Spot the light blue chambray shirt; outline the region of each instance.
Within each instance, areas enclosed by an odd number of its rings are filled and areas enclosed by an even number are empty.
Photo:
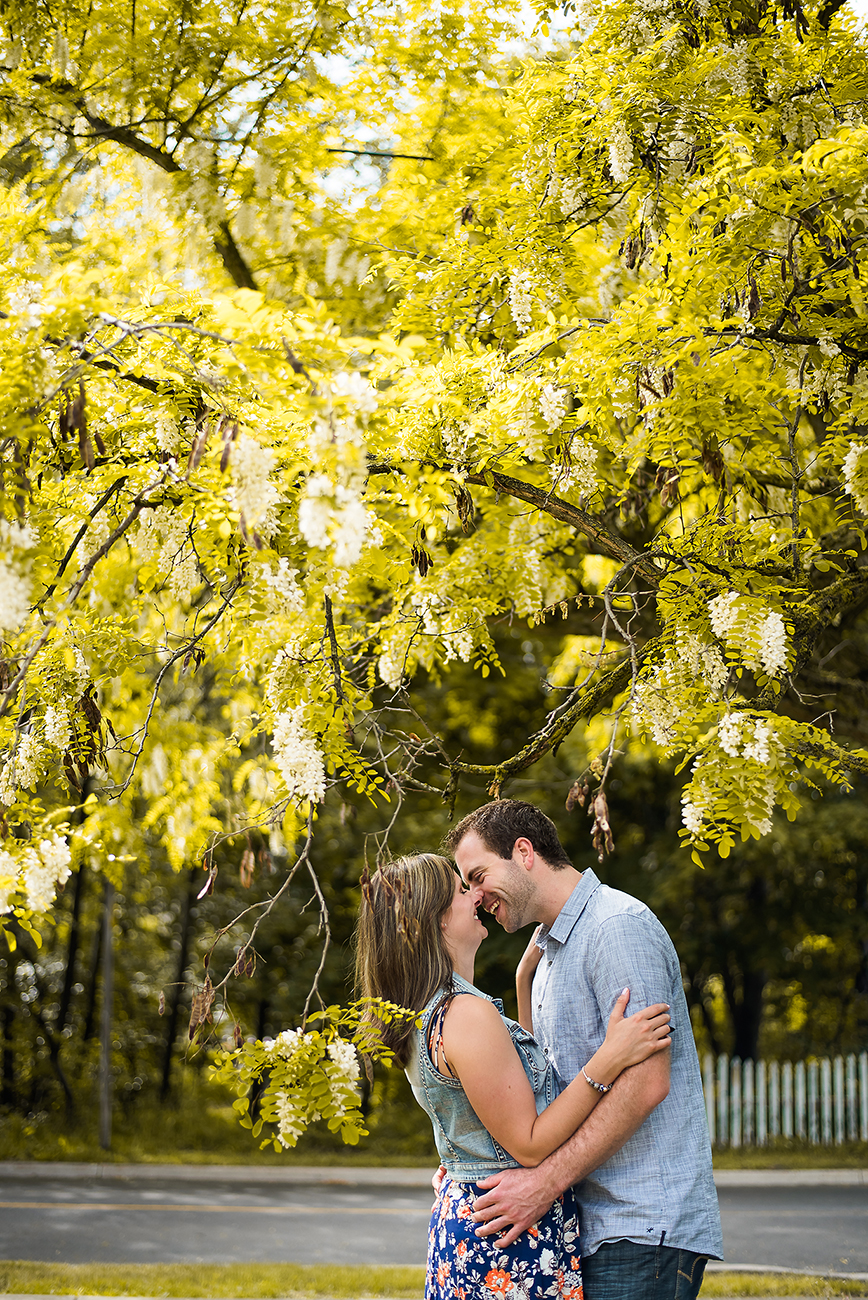
[[[661,1244],[722,1259],[723,1245],[700,1074],[677,955],[666,930],[643,902],[601,883],[593,871],[587,869],[550,929],[543,927],[537,941],[544,952],[533,981],[533,1032],[564,1082],[572,1081],[603,1041],[614,1002],[625,986],[631,991],[628,1013],[658,1002],[670,1003],[673,1031],[670,1093],[619,1151],[577,1186],[581,1213],[582,1253],[590,1256],[605,1242],[625,1239],[643,1244]]]

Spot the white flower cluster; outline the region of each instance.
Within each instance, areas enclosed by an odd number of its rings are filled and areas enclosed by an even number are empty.
[[[682,706],[687,682],[683,667],[674,660],[666,660],[640,679],[634,693],[633,716],[639,730],[651,736],[653,742],[665,750],[672,749],[678,743],[678,729],[683,710]]]
[[[276,720],[273,736],[275,760],[283,778],[289,797],[299,802],[304,801],[317,802],[324,798],[326,785],[324,758],[315,738],[306,723],[307,706],[303,702],[294,708],[279,715]]]
[[[521,333],[526,333],[531,327],[533,316],[533,288],[531,278],[527,271],[514,272],[510,277],[508,292],[510,311],[517,330]]]
[[[845,491],[852,496],[857,506],[863,513],[868,514],[868,445],[851,442],[847,455],[843,463],[843,470]]]
[[[558,202],[564,217],[569,217],[578,211],[587,201],[587,194],[578,178],[568,177],[561,181],[559,187]]]
[[[19,788],[35,789],[41,770],[41,761],[44,751],[35,732],[30,731],[21,735],[13,755],[5,754],[1,756],[4,765],[0,779],[0,802],[8,806],[14,803]]]
[[[609,141],[609,162],[611,174],[616,184],[625,185],[629,180],[633,162],[633,145],[632,140],[623,121],[617,121],[612,129]]]
[[[143,559],[154,560],[159,571],[167,574],[167,586],[172,595],[182,597],[191,593],[199,584],[199,571],[195,552],[188,536],[188,526],[184,518],[169,506],[162,505],[152,513],[144,512],[140,519],[136,541]]]
[[[68,843],[56,833],[40,841],[37,846],[27,845],[17,858],[5,849],[0,849],[0,914],[7,914],[13,909],[12,894],[24,894],[23,903],[34,912],[43,913],[52,905],[57,887],[65,883],[70,874],[71,856]]]
[[[284,1148],[293,1147],[304,1131],[311,1118],[307,1113],[307,1108],[299,1105],[299,1099],[293,1094],[281,1089],[274,1094],[278,1128],[277,1138]]]
[[[169,416],[163,416],[156,420],[154,426],[154,434],[157,445],[160,449],[170,454],[174,454],[177,450],[180,433],[180,428],[177,420]]]
[[[20,332],[38,328],[42,322],[42,317],[50,308],[50,304],[40,302],[42,287],[38,281],[26,280],[19,283],[17,287],[7,294],[6,302],[9,315],[16,319],[16,323]]]
[[[263,568],[263,575],[269,595],[270,613],[283,616],[287,616],[293,613],[303,613],[305,609],[304,591],[297,580],[300,570],[290,567],[287,557],[280,557],[276,570],[269,567]]]
[[[588,497],[597,490],[597,452],[593,444],[584,439],[574,437],[569,444],[569,461],[555,463],[550,466],[550,478],[554,488],[562,493],[574,492],[580,497]]]
[[[341,371],[336,374],[332,381],[332,390],[336,396],[345,398],[349,403],[362,417],[363,421],[377,410],[379,399],[377,391],[371,383],[359,372],[349,372]]]
[[[360,1067],[357,1053],[352,1044],[340,1038],[335,1038],[327,1047],[328,1054],[336,1069],[333,1073],[342,1078],[348,1084],[353,1085],[360,1078]]]
[[[71,739],[71,730],[69,714],[63,707],[49,705],[46,709],[44,720],[44,733],[47,741],[62,751],[68,750]]]
[[[690,693],[700,685],[703,692],[720,696],[729,672],[718,648],[687,629],[679,629],[676,634],[675,656],[668,658],[641,677],[636,688],[633,709],[634,718],[640,729],[650,735],[654,743],[666,750],[674,749],[680,742],[680,722],[689,712]]]
[[[15,553],[31,549],[35,544],[36,539],[29,525],[19,525],[0,519],[0,549],[4,553],[0,557],[0,631],[16,632],[27,618],[30,610],[30,585],[27,562],[21,562]]]
[[[359,416],[364,425],[380,404],[377,390],[359,372],[339,372],[332,381],[332,393],[348,404],[354,414],[339,418],[333,411],[314,421],[309,437],[310,454],[314,464],[321,462],[325,451],[338,455],[338,468],[330,473],[320,471],[309,476],[299,505],[298,528],[309,547],[324,550],[332,546],[335,567],[346,570],[356,563],[370,535],[372,517],[363,500],[365,484],[365,439],[355,417]]]
[[[271,1046],[274,1053],[287,1059],[291,1059],[300,1044],[305,1041],[305,1036],[301,1030],[288,1029],[281,1032]]]
[[[447,663],[459,658],[463,662],[469,662],[477,642],[473,631],[481,625],[476,611],[464,608],[439,592],[426,590],[417,590],[411,593],[410,599],[413,610],[422,621],[422,631],[427,636],[441,638],[443,659]]]
[[[334,546],[334,564],[340,568],[349,568],[357,561],[365,544],[371,522],[371,516],[361,497],[364,480],[361,475],[353,475],[348,483],[336,483],[326,474],[312,474],[306,482],[304,494],[299,506],[299,531],[309,546],[325,550],[332,542]]]
[[[764,610],[759,601],[732,591],[716,597],[708,603],[712,631],[730,650],[738,653],[747,667],[754,671],[761,668],[770,676],[776,677],[785,669],[788,656],[788,644],[785,624],[780,613],[774,610]]]
[[[728,712],[718,723],[718,741],[722,749],[732,758],[743,757],[762,766],[768,766],[780,757],[781,748],[775,737],[772,729],[767,722],[761,719],[754,720],[742,714]]]
[[[751,65],[748,42],[744,38],[734,44],[730,58],[722,65],[721,70],[736,95],[745,96],[749,95],[751,90]]]
[[[410,633],[399,631],[381,641],[381,649],[377,665],[378,673],[382,681],[393,690],[397,690],[403,683],[407,669],[407,663]]]
[[[692,796],[695,792],[686,789],[682,794],[682,820],[686,829],[693,835],[700,835],[703,829],[705,817],[708,811],[707,807],[700,802],[695,801]]]
[[[717,646],[704,640],[688,629],[679,628],[676,633],[676,652],[679,659],[688,670],[692,678],[703,678],[712,697],[719,698],[727,679],[728,670],[724,660]]]
[[[562,423],[567,411],[568,393],[551,382],[544,385],[540,393],[539,407],[542,416],[551,431],[556,430]]]
[[[339,1038],[334,1038],[326,1048],[328,1063],[322,1061],[320,1066],[328,1087],[328,1094],[317,1093],[316,1101],[299,1089],[274,1091],[274,1101],[278,1131],[278,1141],[285,1147],[293,1147],[307,1127],[323,1117],[323,1110],[327,1104],[337,1119],[358,1103],[357,1088],[360,1071],[357,1053],[351,1044]],[[284,1030],[275,1041],[265,1040],[262,1045],[273,1056],[291,1063],[297,1052],[310,1047],[320,1035],[316,1033],[305,1033],[299,1030]]]
[[[275,467],[275,458],[273,453],[247,434],[243,434],[237,440],[232,452],[233,502],[240,513],[247,528],[254,529],[267,539],[271,538],[277,530],[276,506],[282,501],[280,493],[270,477]]]

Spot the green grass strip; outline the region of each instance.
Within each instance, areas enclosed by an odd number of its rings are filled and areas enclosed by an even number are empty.
[[[362,1297],[416,1300],[424,1294],[424,1269],[420,1267],[265,1264],[200,1265],[192,1264],[114,1265],[86,1264],[61,1264],[0,1261],[0,1294],[186,1297],[207,1300],[276,1300],[283,1297],[332,1297],[336,1300],[358,1300]],[[868,1297],[868,1283],[786,1274],[715,1273],[706,1275],[701,1294],[703,1298],[728,1297]]]
[[[334,1297],[338,1300],[353,1300],[357,1297],[422,1297],[425,1272],[423,1267],[316,1265],[242,1263],[225,1265],[203,1264],[146,1264],[142,1265],[64,1264],[1,1261],[0,1266],[0,1294],[60,1294],[206,1298],[210,1300],[235,1300],[236,1296],[252,1300],[275,1300],[279,1297]]]

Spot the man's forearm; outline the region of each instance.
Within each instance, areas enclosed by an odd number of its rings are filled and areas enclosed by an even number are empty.
[[[617,1081],[610,1094],[605,1097],[581,1126],[562,1146],[537,1167],[557,1196],[571,1185],[581,1181],[618,1151],[638,1129],[668,1092],[668,1062],[658,1059],[653,1065],[650,1061],[625,1072]]]

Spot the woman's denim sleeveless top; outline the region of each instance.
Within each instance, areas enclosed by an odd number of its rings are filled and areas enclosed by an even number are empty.
[[[436,1145],[441,1161],[453,1181],[470,1182],[518,1164],[495,1140],[482,1124],[466,1096],[459,1080],[437,1070],[432,1061],[428,1045],[430,1021],[448,991],[441,989],[430,1000],[421,1015],[421,1028],[415,1031],[415,1041],[406,1072],[416,1099],[431,1118]],[[501,1000],[490,998],[456,973],[453,977],[453,989],[458,993],[474,995],[494,1003],[504,1020],[533,1090],[538,1114],[552,1101],[558,1090],[553,1069],[533,1037],[518,1023],[503,1016]]]

